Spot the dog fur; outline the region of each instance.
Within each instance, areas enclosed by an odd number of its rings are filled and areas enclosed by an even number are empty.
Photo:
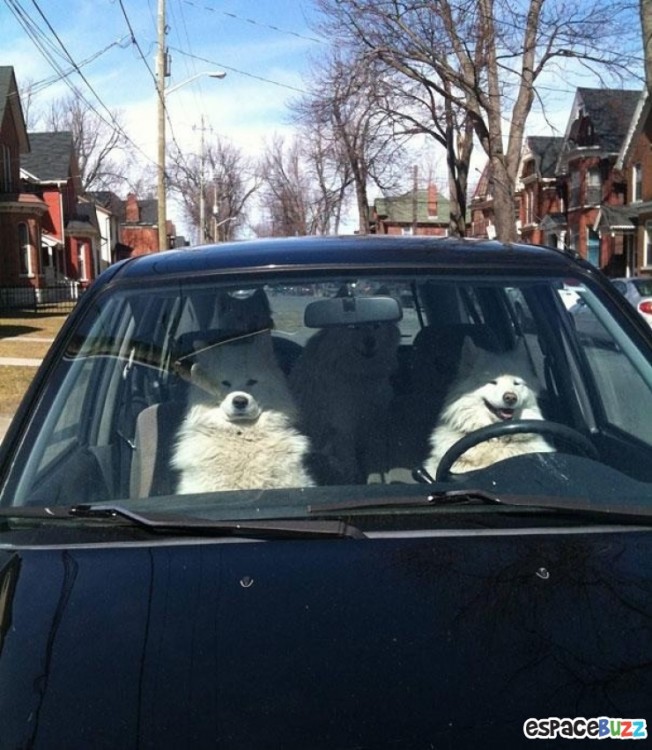
[[[531,419],[544,419],[537,402],[538,383],[522,346],[509,353],[495,353],[477,348],[468,337],[463,344],[459,371],[446,399],[436,426],[430,437],[431,454],[424,465],[429,474],[434,477],[442,457],[451,446],[466,435],[480,428],[506,420]],[[476,445],[458,458],[452,468],[455,473],[466,472],[483,468],[503,459],[531,452],[550,452],[555,449],[542,437],[536,434],[520,434],[492,439]]]
[[[181,494],[246,489],[261,489],[310,486],[314,484],[304,464],[310,449],[309,440],[294,427],[296,409],[284,376],[275,359],[270,334],[263,333],[241,342],[209,347],[199,352],[191,370],[192,387],[186,416],[178,432],[171,466],[181,473],[177,492]]]
[[[346,484],[366,482],[368,473],[375,470],[373,463],[376,447],[384,437],[388,407],[392,396],[390,376],[397,366],[397,352],[400,336],[398,327],[393,322],[372,325],[326,328],[320,330],[309,339],[290,376],[290,386],[298,404],[302,429],[309,437],[315,451],[323,460],[324,482]]]

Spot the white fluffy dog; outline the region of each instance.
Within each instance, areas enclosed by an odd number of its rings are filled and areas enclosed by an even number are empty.
[[[365,483],[369,472],[375,470],[374,462],[377,449],[385,435],[387,412],[392,393],[390,376],[397,366],[397,352],[400,336],[398,327],[392,322],[371,325],[325,328],[314,334],[308,341],[290,376],[290,385],[300,410],[302,429],[308,434],[314,449],[324,461],[324,481],[328,483]]]
[[[259,489],[312,486],[313,482],[304,465],[309,449],[309,440],[294,427],[295,407],[284,376],[275,359],[271,338],[268,333],[262,333],[240,342],[208,347],[199,353],[191,371],[192,388],[187,413],[178,432],[171,465],[180,472],[178,493],[193,493],[255,488]]]
[[[522,348],[509,353],[494,353],[477,348],[468,337],[463,344],[459,371],[445,402],[437,424],[430,437],[431,453],[425,464],[426,470],[434,477],[442,457],[451,446],[467,434],[491,424],[520,419],[543,419],[537,400],[537,379]],[[477,470],[503,459],[531,452],[550,452],[554,450],[544,438],[535,434],[518,434],[488,440],[471,448],[458,458],[452,468],[455,473]]]

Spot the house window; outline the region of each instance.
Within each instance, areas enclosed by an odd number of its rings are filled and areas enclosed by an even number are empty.
[[[78,262],[79,274],[80,280],[88,280],[87,258],[87,254],[88,246],[86,243],[80,243],[78,247]]]
[[[525,192],[525,224],[529,225],[535,223],[534,200],[534,192],[532,188],[528,188]]]
[[[587,230],[587,259],[590,263],[599,268],[600,266],[600,239],[599,234],[589,227]]]
[[[646,229],[645,234],[645,243],[644,252],[643,267],[649,268],[652,264],[652,222],[648,221],[645,226]]]
[[[33,276],[32,263],[31,246],[29,242],[29,231],[26,223],[20,223],[18,226],[19,263],[19,272],[21,276]]]
[[[411,226],[407,227],[402,227],[401,232],[402,235],[413,235],[413,228],[414,227]]]
[[[11,162],[11,152],[9,148],[6,144],[0,144],[0,192],[12,192],[13,183],[12,179]]]
[[[569,205],[571,208],[580,206],[580,174],[578,170],[574,170],[570,175],[570,186]]]
[[[632,174],[632,202],[638,202],[642,201],[642,166],[640,162],[633,165]]]
[[[591,205],[598,205],[601,201],[601,179],[600,170],[596,168],[592,168],[587,171],[586,183],[587,187],[586,204]]]

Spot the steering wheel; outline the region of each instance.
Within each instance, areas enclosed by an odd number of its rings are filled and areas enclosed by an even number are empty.
[[[458,458],[471,448],[490,439],[518,434],[540,434],[556,438],[574,448],[577,453],[593,460],[599,460],[598,451],[590,440],[584,435],[576,430],[565,425],[545,420],[516,420],[495,423],[469,433],[452,445],[443,456],[437,468],[435,481],[444,481],[449,478],[451,468]]]

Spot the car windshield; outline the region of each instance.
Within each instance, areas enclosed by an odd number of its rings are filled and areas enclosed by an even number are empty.
[[[578,279],[435,275],[415,274],[271,276],[245,284],[204,277],[151,286],[108,285],[71,333],[39,399],[5,485],[3,503],[22,507],[107,503],[241,519],[303,516],[334,503],[386,502],[390,514],[393,499],[425,498],[434,486],[439,492],[469,488],[499,495],[567,498],[587,495],[596,506],[615,495],[623,505],[652,501],[652,368],[649,349],[633,323],[617,324],[608,294]],[[457,450],[460,440],[484,427],[495,430],[464,450]],[[570,288],[583,302],[569,307],[565,298]]]

